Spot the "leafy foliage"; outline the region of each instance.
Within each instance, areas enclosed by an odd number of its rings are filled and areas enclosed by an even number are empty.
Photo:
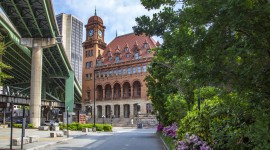
[[[145,33],[149,35],[155,35],[163,37],[163,44],[159,47],[155,49],[156,53],[149,69],[150,74],[146,79],[148,90],[148,95],[151,99],[160,118],[161,123],[168,125],[173,121],[177,120],[180,126],[179,135],[182,139],[186,133],[194,133],[208,142],[217,149],[269,149],[270,145],[269,139],[270,125],[269,121],[270,115],[270,94],[269,90],[270,84],[270,20],[270,2],[266,0],[207,0],[203,1],[199,0],[184,0],[182,4],[177,0],[141,0],[142,4],[148,9],[162,8],[162,11],[153,15],[153,17],[144,16],[136,18],[137,26],[133,27],[134,31],[138,34]],[[180,114],[176,113],[176,108],[185,108],[187,116],[183,118]],[[197,101],[202,103],[199,112]],[[177,103],[183,103],[173,107]],[[185,105],[182,100],[186,101]]]
[[[8,65],[6,65],[6,64],[2,62],[2,55],[4,55],[5,51],[4,47],[4,43],[0,42],[0,58],[1,56],[0,63],[0,71],[1,69],[0,74],[0,85],[2,85],[2,80],[5,79],[9,78],[13,78],[13,77],[7,74],[2,71],[4,69],[12,69],[12,67]]]
[[[93,124],[82,124],[74,122],[70,124],[69,123],[68,128],[69,130],[80,131],[84,128],[93,128]],[[112,126],[108,124],[96,124],[96,130],[99,131],[112,131]],[[66,125],[65,124],[61,124],[59,125],[61,130],[66,129]]]

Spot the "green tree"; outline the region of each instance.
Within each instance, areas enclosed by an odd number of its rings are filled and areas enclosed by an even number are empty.
[[[13,77],[1,71],[4,69],[12,69],[12,67],[8,65],[6,65],[6,64],[2,62],[2,55],[4,55],[5,51],[4,47],[4,43],[0,42],[0,87],[2,84],[2,82],[4,79],[11,78]]]
[[[270,93],[269,89],[270,85],[270,20],[270,1],[264,0],[183,0],[181,4],[179,0],[141,0],[142,4],[148,9],[163,8],[160,12],[155,14],[151,17],[147,16],[143,16],[136,18],[137,26],[133,27],[134,31],[138,34],[145,33],[149,35],[155,35],[163,37],[163,44],[155,50],[156,54],[153,60],[150,73],[151,81],[147,77],[146,82],[152,82],[148,92],[149,96],[161,91],[167,94],[159,93],[164,101],[168,101],[168,96],[179,93],[185,97],[190,111],[197,99],[194,95],[194,91],[208,85],[219,88],[224,94],[235,93],[239,99],[249,105],[241,112],[244,113],[252,112],[251,117],[241,117],[241,114],[236,115],[236,120],[241,124],[245,124],[245,131],[240,128],[234,128],[247,135],[237,137],[242,138],[249,142],[249,148],[267,149],[269,145],[270,137],[265,135],[270,132],[270,126],[269,122],[270,114]],[[156,110],[162,109],[166,111],[164,103],[158,103],[161,101],[156,101],[153,95],[153,100],[154,106],[158,106]],[[231,98],[224,98],[224,103],[228,104]],[[233,141],[231,144],[239,139],[235,140],[231,139],[224,139],[228,142]],[[228,119],[233,122],[233,116],[228,115]],[[211,115],[212,108],[209,113]],[[210,119],[209,123],[213,123]],[[263,138],[263,140],[256,140]]]

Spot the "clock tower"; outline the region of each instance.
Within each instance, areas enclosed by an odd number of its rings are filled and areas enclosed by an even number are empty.
[[[88,20],[88,22],[85,26],[86,30],[86,39],[84,43],[83,41],[83,59],[82,80],[82,103],[84,108],[82,109],[87,109],[91,102],[92,103],[93,103],[94,97],[94,76],[95,76],[94,72],[97,61],[98,56],[101,56],[106,48],[106,44],[104,41],[104,35],[105,27],[103,24],[103,20],[98,16],[97,15],[95,10],[95,15],[90,17]]]

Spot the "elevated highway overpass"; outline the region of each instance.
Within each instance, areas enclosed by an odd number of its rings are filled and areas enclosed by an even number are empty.
[[[69,108],[69,111],[73,111],[80,110],[81,94],[81,86],[76,78],[66,55],[62,44],[56,41],[60,36],[54,14],[52,0],[0,0],[0,6],[5,15],[1,14],[0,19],[0,42],[3,42],[6,51],[4,55],[0,56],[1,60],[12,67],[12,69],[4,69],[0,71],[13,76],[13,78],[2,80],[3,91],[0,95],[0,103],[8,103],[12,101],[12,98],[6,98],[11,97],[21,99],[21,104],[30,105],[30,121],[36,126],[40,126],[41,107],[54,107],[54,105],[63,109]]]

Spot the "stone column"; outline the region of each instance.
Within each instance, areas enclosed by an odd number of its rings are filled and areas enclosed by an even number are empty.
[[[112,103],[111,108],[112,114],[110,115],[114,115],[115,114],[114,111],[114,105]]]
[[[131,95],[130,97],[132,100],[133,96],[133,87],[131,85]]]
[[[40,121],[41,119],[41,95],[42,75],[42,64],[43,48],[53,47],[56,43],[56,42],[55,38],[21,38],[21,39],[20,43],[25,46],[32,48],[32,54],[31,73],[31,79],[30,98],[30,123],[32,123],[34,127],[39,127],[41,123]]]
[[[130,105],[130,118],[133,118],[134,116],[134,105],[132,103],[128,105]]]
[[[112,95],[111,100],[114,100],[114,88],[112,88]]]
[[[141,110],[141,114],[146,114],[146,101],[141,101],[140,104],[140,110],[141,108],[140,112]]]
[[[102,109],[102,110],[101,114],[102,112],[102,117],[103,115],[106,116],[105,112],[105,108],[106,106],[105,105],[101,105]]]
[[[124,118],[124,105],[123,104],[119,104],[120,108],[119,112],[120,110],[120,118]]]
[[[105,99],[106,94],[105,91],[105,87],[103,90],[102,101],[106,100]]]

